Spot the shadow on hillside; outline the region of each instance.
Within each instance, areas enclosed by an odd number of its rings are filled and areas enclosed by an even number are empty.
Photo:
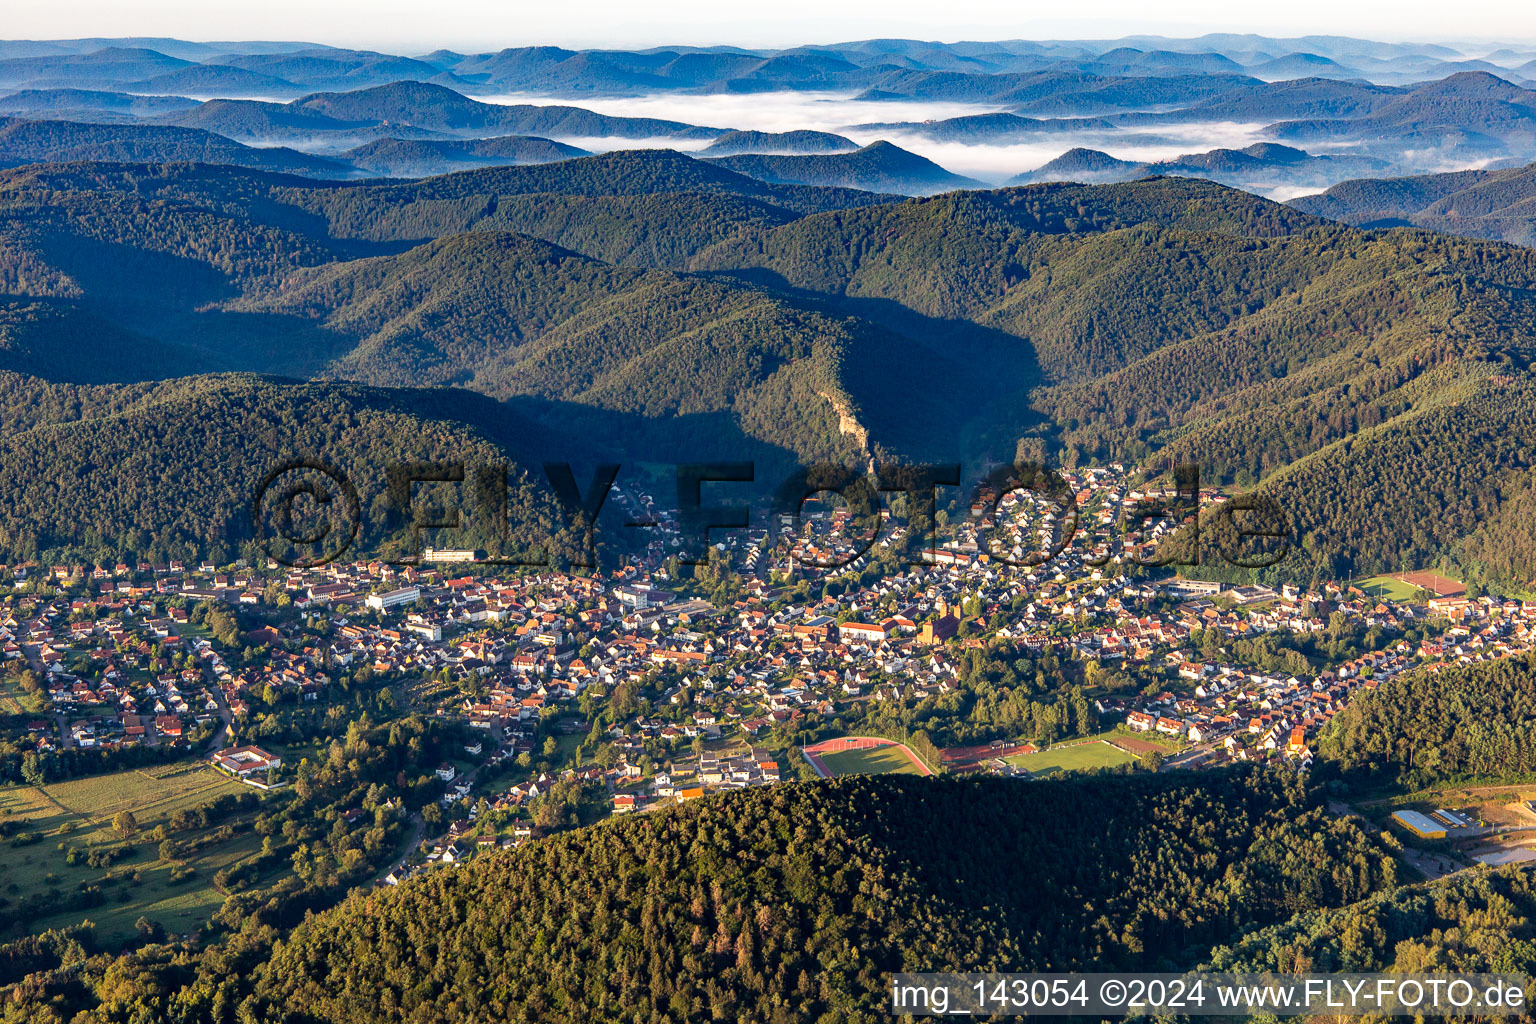
[[[146,382],[213,370],[213,362],[198,352],[121,328],[71,300],[29,299],[0,299],[0,369],[57,383],[90,385]]]
[[[1015,439],[1045,422],[1029,405],[1029,392],[1046,382],[1031,340],[964,319],[926,316],[890,299],[827,294],[793,286],[776,272],[758,267],[700,274],[734,278],[882,326],[896,349],[891,353],[865,349],[855,364],[844,368],[845,379],[873,439],[912,457],[981,463],[1012,460]]]
[[[222,370],[261,373],[305,379],[319,375],[331,362],[356,348],[357,338],[326,329],[312,318],[287,314],[249,312],[212,308],[206,308],[169,317],[161,326],[160,335],[201,352]]]

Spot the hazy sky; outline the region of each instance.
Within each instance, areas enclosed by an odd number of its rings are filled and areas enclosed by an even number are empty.
[[[735,0],[304,0],[0,0],[0,38],[167,35],[190,39],[300,39],[418,54],[441,46],[478,51],[536,43],[638,47],[670,43],[782,46],[895,35],[940,40],[1018,38],[1109,38],[1145,32],[1187,36],[1212,31],[1249,31],[1280,35],[1339,34],[1394,40],[1536,40],[1536,3],[1526,0],[1287,0],[1257,4],[1220,0],[968,0],[954,4],[927,0],[775,0],[753,3]]]

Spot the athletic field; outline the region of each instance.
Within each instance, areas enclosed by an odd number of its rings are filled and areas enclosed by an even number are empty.
[[[1135,755],[1103,741],[1093,741],[1066,746],[1061,746],[1038,752],[1011,756],[1004,759],[1009,763],[1026,770],[1033,776],[1042,776],[1057,773],[1125,764],[1137,760]]]
[[[912,752],[904,746],[885,739],[858,737],[827,740],[804,749],[805,757],[821,777],[838,777],[851,775],[900,774],[927,775],[931,773]]]
[[[1407,601],[1423,590],[1442,597],[1458,595],[1465,592],[1465,586],[1459,581],[1432,571],[1420,571],[1402,574],[1383,574],[1353,584],[1369,595],[1396,601]]]

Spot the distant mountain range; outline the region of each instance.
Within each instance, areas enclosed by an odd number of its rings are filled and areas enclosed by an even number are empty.
[[[1213,477],[1262,488],[1290,509],[1308,545],[1293,575],[1342,575],[1459,556],[1470,538],[1518,530],[1536,415],[1536,382],[1529,379],[1532,251],[1503,243],[1536,241],[1529,167],[1394,178],[1405,143],[1423,144],[1444,160],[1510,161],[1536,134],[1536,92],[1482,70],[1408,86],[1323,77],[1266,83],[1249,70],[1306,50],[1232,49],[1221,62],[1175,46],[947,47],[872,40],[827,52],[654,51],[640,56],[538,49],[477,56],[441,52],[407,59],[307,47],[211,54],[142,46],[8,55],[5,68],[73,68],[71,84],[24,83],[0,102],[0,412],[29,427],[0,451],[0,508],[27,552],[81,543],[128,544],[148,523],[121,514],[142,498],[139,477],[100,491],[28,472],[45,449],[152,465],[184,459],[157,421],[218,449],[163,498],[197,513],[160,531],[155,545],[228,546],[228,495],[198,484],[260,453],[239,437],[256,407],[282,422],[320,416],[335,444],[389,447],[384,435],[475,436],[518,463],[522,454],[483,425],[498,407],[533,429],[561,427],[580,454],[753,458],[770,467],[808,459],[1011,458],[1024,441],[1072,459],[1199,459]],[[505,77],[535,67],[551,83],[583,66],[645,85],[658,76],[701,83],[853,80],[928,96],[1006,96],[1011,109],[825,129],[775,130],[599,112],[571,104],[491,103],[462,93],[470,76]],[[347,85],[276,97],[145,96],[96,79],[205,74],[308,77]],[[1151,161],[1127,159],[1119,140],[1224,120],[1244,125],[1245,142]],[[1058,141],[1060,156],[997,190],[929,154],[1032,151]],[[1337,42],[1316,55],[1350,68],[1366,61],[1439,66],[1465,55]],[[1221,185],[1331,188],[1281,206]],[[337,377],[358,388],[327,402],[292,382]],[[1436,228],[1494,242],[1378,227]],[[413,396],[421,384],[473,397]],[[229,374],[280,376],[259,387]],[[1039,58],[1075,66],[1027,70]],[[1383,517],[1423,529],[1383,530]]]
[[[1346,181],[1329,188],[1326,192],[1293,200],[1290,205],[1316,215],[1362,227],[1382,228],[1410,226],[1470,237],[1502,240],[1536,247],[1536,165],[1500,170],[1472,170],[1404,178]]]
[[[0,87],[74,87],[193,92],[271,98],[318,90],[349,90],[404,80],[433,82],[471,91],[539,93],[558,96],[620,95],[677,91],[752,92],[786,89],[832,89],[929,98],[991,98],[1022,85],[1022,75],[1112,78],[1229,79],[1231,84],[1305,77],[1366,80],[1393,86],[1438,79],[1459,71],[1480,70],[1519,78],[1536,73],[1536,48],[1505,47],[1493,61],[1432,44],[1388,44],[1331,37],[1292,39],[1218,35],[1185,40],[1140,38],[1099,41],[1015,41],[946,43],[895,39],[771,49],[664,47],[647,50],[573,50],[552,46],[526,46],[475,54],[444,51],[406,56],[297,43],[193,43],[168,39],[98,39],[0,42]]]
[[[1339,156],[1314,156],[1302,150],[1273,143],[1258,143],[1239,150],[1219,149],[1197,154],[1187,154],[1163,161],[1139,162],[1117,159],[1104,152],[1082,148],[1073,149],[1037,169],[1012,178],[1007,184],[1018,185],[1052,181],[1095,183],[1126,181],[1154,175],[1170,175],[1205,178],[1243,187],[1284,182],[1291,185],[1328,184],[1345,175],[1382,172],[1388,165],[1383,161],[1365,157]]]
[[[13,553],[107,545],[236,553],[231,497],[262,462],[260,423],[316,422],[315,444],[425,453],[471,431],[524,465],[523,447],[487,426],[499,407],[576,458],[755,459],[765,480],[798,460],[1011,459],[1022,440],[1079,459],[1198,459],[1209,478],[1255,484],[1285,507],[1308,544],[1286,568],[1287,578],[1352,574],[1451,557],[1477,532],[1519,531],[1536,421],[1536,382],[1530,378],[1533,250],[1422,232],[1368,232],[1210,182],[1169,176],[1111,185],[1043,184],[906,199],[846,188],[764,181],[730,169],[733,161],[770,161],[755,172],[802,180],[805,160],[914,173],[895,146],[845,154],[697,158],[664,149],[609,153],[534,165],[475,169],[414,181],[318,181],[267,171],[186,162],[41,164],[0,173],[0,407],[12,428],[0,445],[0,502]],[[372,391],[303,390],[292,382],[340,378]],[[108,479],[73,469],[88,462],[135,467]],[[229,374],[273,374],[272,388],[230,382]],[[151,467],[187,465],[195,471],[162,480]],[[538,517],[529,494],[518,516]]]
[[[86,158],[176,159],[200,146],[220,161],[314,174],[428,175],[477,166],[530,162],[638,144],[676,146],[709,158],[732,158],[766,178],[920,193],[1006,180],[1025,168],[1001,168],[993,155],[967,159],[956,147],[1029,145],[1059,137],[1062,150],[1092,149],[1124,162],[1091,181],[1146,173],[1199,174],[1246,186],[1255,172],[1276,188],[1323,188],[1350,177],[1536,161],[1536,48],[1509,46],[1484,52],[1330,37],[1295,39],[1216,35],[1194,39],[957,43],[891,39],[770,50],[682,47],[629,51],[530,46],[476,54],[446,51],[407,56],[295,43],[190,43],[161,39],[0,42],[0,115],[33,121],[200,130],[254,148],[300,150],[261,158],[195,136],[57,129],[58,144],[19,146],[4,159]],[[700,124],[689,118],[633,116],[634,108],[605,113],[566,103],[500,102],[513,97],[617,97],[798,90],[836,91],[877,107],[885,101],[946,104],[945,117],[884,120],[865,116],[852,124]],[[1236,157],[1165,160],[1165,168],[1131,156],[1203,133],[1208,147],[1233,133],[1315,153],[1306,163]],[[1013,181],[1072,172],[1072,158]],[[482,140],[512,136],[545,140],[558,146]],[[855,155],[882,140],[899,148]]]
[[[1099,118],[1064,118],[1042,119],[1024,117],[1006,112],[968,115],[920,122],[891,122],[869,123],[852,126],[852,130],[914,134],[940,141],[954,141],[974,143],[998,143],[1047,134],[1088,131],[1114,132],[1117,126],[1113,122]]]
[[[951,173],[929,160],[882,140],[852,152],[815,155],[781,155],[749,154],[719,158],[706,158],[710,162],[765,181],[794,184],[827,185],[909,195],[927,195],[951,190],[986,187],[982,182]]]
[[[384,132],[410,132],[405,125],[347,123],[323,115],[287,117],[290,107],[279,105],[276,111],[250,108],[214,111],[226,124],[237,116],[248,125],[256,118],[312,143],[319,133],[337,140],[370,139],[324,158],[284,147],[244,145],[210,130],[180,126],[85,123],[0,118],[0,167],[31,163],[92,160],[144,162],[194,161],[329,178],[368,176],[425,177],[471,168],[550,163],[590,155],[586,150],[538,136],[500,135],[477,139],[457,139],[428,131],[418,138],[375,137]],[[848,150],[842,142],[817,141],[812,144],[843,149],[814,155],[778,155],[743,152],[728,157],[702,156],[695,162],[718,165],[763,182],[854,189],[870,192],[924,195],[953,189],[985,187],[984,183],[949,172],[922,157],[885,142]],[[542,118],[569,121],[571,117],[546,106]]]
[[[570,97],[680,91],[759,92],[794,89],[895,92],[914,98],[944,90],[952,99],[985,88],[979,80],[1037,75],[1093,75],[1097,77],[1225,77],[1250,80],[1308,77],[1359,78],[1389,85],[1431,80],[1462,70],[1528,74],[1536,50],[1509,49],[1496,64],[1439,46],[1387,45],[1361,40],[1268,40],[1258,37],[1206,37],[1202,40],[1134,40],[968,43],[909,40],[873,40],[789,49],[696,48],[677,46],[639,51],[575,51],[554,46],[523,46],[478,55],[438,51],[416,57],[294,43],[226,46],[170,40],[72,40],[0,44],[0,86],[53,86],[67,80],[80,86],[146,89],[241,88],[269,97],[319,89],[355,89],[402,80],[427,81],[475,91],[526,92]]]
[[[348,91],[315,92],[283,102],[234,98],[205,100],[80,88],[25,88],[0,98],[0,116],[11,115],[0,138],[0,160],[10,165],[45,160],[194,160],[328,177],[365,175],[426,176],[474,167],[550,162],[629,142],[682,146],[761,180],[919,195],[988,184],[951,171],[911,148],[932,145],[1000,146],[1065,136],[1095,140],[1098,146],[1075,146],[1043,166],[1008,179],[1011,185],[1050,180],[1117,181],[1158,174],[1201,176],[1243,187],[1323,188],[1350,178],[1401,173],[1403,148],[1417,144],[1439,161],[1536,156],[1536,93],[1484,72],[1465,72],[1411,89],[1317,79],[1223,87],[1179,112],[1111,113],[1103,117],[1031,117],[1002,110],[926,121],[866,122],[838,132],[803,130],[772,132],[703,126],[670,119],[609,115],[570,105],[485,103],[435,82],[405,80]],[[1275,122],[1265,133],[1276,139],[1305,138],[1330,150],[1320,155],[1273,142],[1144,162],[1115,157],[1109,146],[1133,139],[1145,147],[1158,126],[1186,119],[1252,120],[1284,110],[1315,116]],[[1127,80],[1078,75],[1067,82],[1075,92],[1062,93],[1063,77],[1026,76],[1031,105],[1056,104],[1088,91],[1094,104],[1121,94]],[[1163,88],[1181,75],[1135,80]],[[153,60],[136,51],[134,66]]]
[[[1526,145],[1536,132],[1536,93],[1485,72],[1461,72],[1440,81],[1420,86],[1358,118],[1319,118],[1281,122],[1272,126],[1270,131],[1279,140],[1322,141],[1349,139],[1397,144],[1405,139],[1415,139],[1424,145],[1442,148],[1453,142],[1458,150],[1479,149],[1502,154],[1513,145]]]

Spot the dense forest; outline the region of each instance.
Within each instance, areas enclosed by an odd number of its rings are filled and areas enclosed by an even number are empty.
[[[1216,949],[1206,967],[1222,971],[1447,973],[1505,972],[1528,975],[1536,974],[1536,871],[1524,866],[1493,870],[1464,871],[1443,879],[1384,892],[1346,907],[1302,913],[1286,923],[1252,932],[1236,943]]]
[[[452,459],[473,466],[506,466],[506,502],[516,529],[503,529],[472,495],[417,495],[415,505],[434,502],[466,509],[464,541],[498,553],[533,551],[565,530],[552,490],[527,468],[562,452],[556,438],[476,395],[443,391],[372,389],[355,385],[286,383],[245,376],[190,377],[151,386],[37,387],[28,379],[6,374],[0,377],[0,407],[17,412],[0,445],[0,546],[24,558],[49,550],[89,561],[109,561],[113,554],[155,560],[207,556],[223,562],[253,555],[262,537],[281,535],[255,529],[250,508],[265,475],[298,457],[332,466],[359,492],[356,507],[334,502],[332,511],[358,526],[358,552],[410,542],[405,511],[390,499],[386,476],[388,466]],[[335,520],[338,537],[351,523]]]
[[[849,153],[797,154],[771,154],[757,153],[707,158],[724,167],[767,181],[779,183],[833,185],[879,192],[922,195],[981,186],[980,182],[949,172],[927,159],[883,140]]]
[[[361,893],[301,924],[281,942],[257,922],[199,955],[152,945],[120,959],[19,948],[34,973],[9,991],[7,1019],[103,1021],[443,1021],[485,1018],[516,1021],[880,1020],[887,972],[900,969],[1148,969],[1184,967],[1248,930],[1357,900],[1396,884],[1391,856],[1354,825],[1328,817],[1292,777],[1246,770],[1021,784],[1006,779],[954,780],[886,776],[738,791],[690,806],[560,834],[386,891]]]
[[[500,163],[535,163],[550,162],[587,155],[584,150],[538,137],[504,136],[492,139],[452,142],[389,138],[376,140],[345,152],[341,156],[353,165],[372,174],[388,177],[411,177]]]
[[[279,147],[250,147],[210,131],[174,126],[89,124],[51,120],[35,121],[0,116],[0,166],[15,166],[38,162],[64,162],[78,160],[121,160],[194,161],[212,164],[224,164],[323,177],[342,175],[348,168],[338,162]]]
[[[1377,689],[1362,694],[1341,711],[1321,737],[1318,750],[1344,777],[1366,783],[1395,782],[1413,788],[1457,779],[1529,779],[1536,776],[1536,656],[1528,655],[1472,665],[1409,672],[1383,682]]]

